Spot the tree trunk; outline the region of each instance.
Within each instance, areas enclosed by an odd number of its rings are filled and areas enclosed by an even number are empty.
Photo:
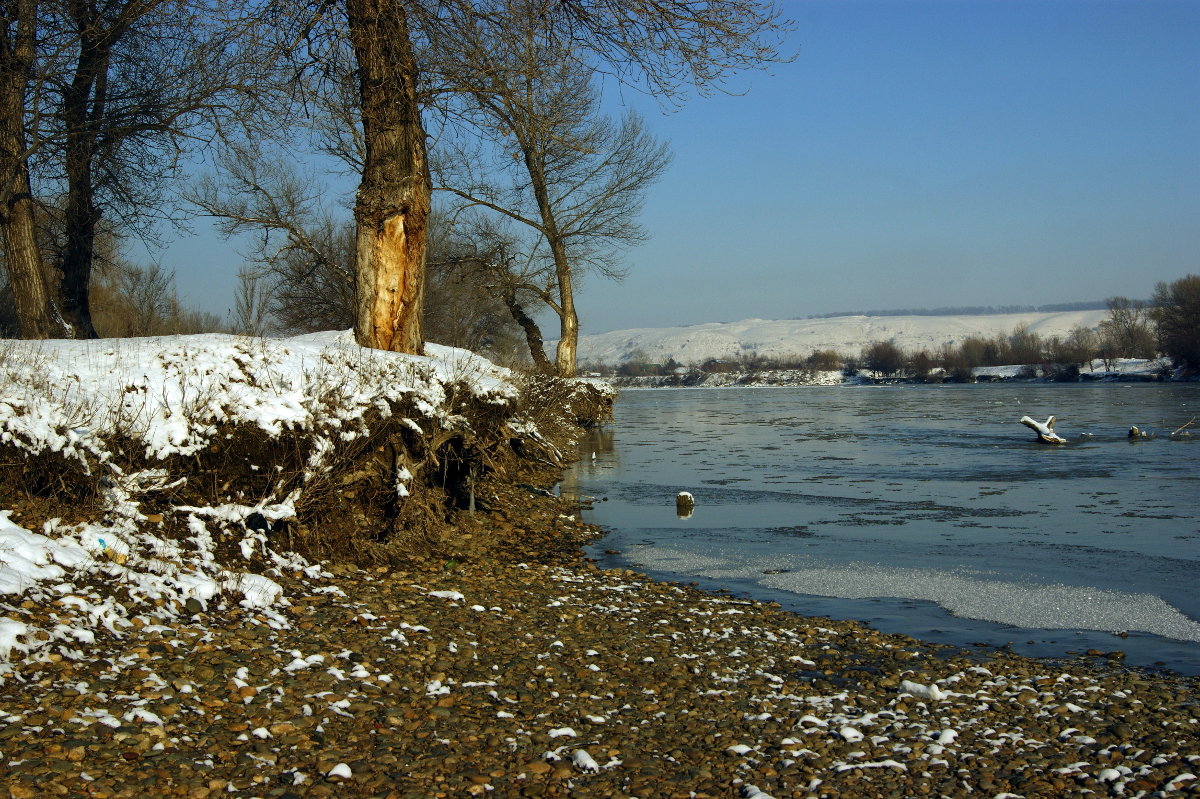
[[[422,349],[421,307],[424,283],[425,247],[430,201],[430,184],[423,129],[417,97],[417,73],[406,13],[400,0],[346,0],[351,43],[359,66],[360,94],[365,150],[362,180],[356,198],[356,340],[364,347],[418,354]]]
[[[22,338],[35,339],[66,337],[67,330],[55,310],[44,271],[36,235],[34,203],[30,193],[27,169],[21,163],[4,188],[4,202],[0,217],[9,283]],[[8,148],[0,144],[7,161]]]
[[[90,310],[90,282],[93,270],[97,216],[92,196],[90,177],[85,178],[87,185],[81,188],[76,186],[76,179],[69,174],[64,247],[61,265],[63,275],[61,287],[62,311],[65,321],[73,329],[75,337],[93,339],[99,337],[94,327]],[[90,173],[90,167],[84,170]]]
[[[64,91],[62,111],[66,127],[65,168],[68,188],[64,212],[65,240],[61,263],[62,274],[61,296],[63,316],[78,338],[97,338],[90,311],[89,291],[95,255],[96,232],[100,215],[96,206],[93,173],[97,134],[92,122],[104,118],[110,43],[122,30],[116,27],[109,28],[102,39],[95,38],[88,6],[73,5],[74,22],[79,36],[79,54],[72,82]]]
[[[559,297],[558,305],[555,309],[560,319],[560,336],[556,349],[555,368],[560,377],[574,377],[576,373],[576,357],[578,333],[578,320],[573,297],[572,270],[564,239],[558,228],[553,205],[550,198],[547,175],[542,158],[543,154],[531,146],[523,145],[524,158],[542,223],[540,230],[550,248],[553,260]]]
[[[22,338],[47,338],[65,335],[66,330],[56,311],[44,270],[36,234],[35,205],[31,192],[24,129],[25,93],[34,56],[34,29],[36,22],[36,0],[7,0],[3,5],[4,26],[0,42],[0,236],[3,240],[6,266]]]
[[[90,313],[89,288],[93,265],[98,214],[95,204],[92,177],[92,135],[86,125],[86,94],[66,91],[64,101],[64,114],[69,129],[65,150],[65,163],[68,188],[64,211],[64,245],[61,263],[63,276],[61,288],[62,310],[65,319],[79,338],[97,338]]]
[[[505,303],[514,319],[523,329],[527,344],[535,367],[538,372],[549,375],[555,373],[555,368],[546,355],[543,338],[540,328],[534,319],[527,314],[522,306],[517,300],[514,292],[505,292],[503,298]]]
[[[560,337],[556,350],[556,369],[560,377],[575,377],[576,371],[578,336],[578,319],[573,298],[573,290],[572,273],[564,246],[560,241],[551,243],[555,263],[559,297]]]

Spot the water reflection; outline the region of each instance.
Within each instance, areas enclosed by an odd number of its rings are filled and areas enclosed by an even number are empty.
[[[620,467],[615,447],[616,433],[611,427],[596,426],[587,430],[584,436],[578,441],[575,449],[573,466],[565,471],[558,487],[560,496],[569,501],[576,512],[581,512],[591,509],[598,498],[589,493],[591,489],[584,488],[585,484],[590,484],[600,477],[602,472],[615,470]]]

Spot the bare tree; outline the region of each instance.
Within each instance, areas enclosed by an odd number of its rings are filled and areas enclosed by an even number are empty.
[[[129,337],[224,332],[229,328],[218,315],[185,307],[178,298],[173,273],[156,264],[142,266],[114,259],[103,262],[97,270],[92,288],[96,301],[95,324],[99,335]]]
[[[521,356],[521,341],[520,333],[503,302],[490,288],[488,269],[484,263],[474,260],[445,261],[438,258],[435,249],[430,257],[423,322],[428,341],[478,352],[506,365],[527,364],[529,359]]]
[[[538,265],[537,260],[520,250],[516,239],[492,218],[476,218],[471,225],[454,227],[443,224],[446,235],[432,247],[431,270],[435,273],[469,275],[468,282],[479,296],[480,304],[507,310],[507,324],[495,319],[492,323],[498,332],[515,323],[523,335],[530,359],[535,369],[545,375],[556,372],[545,351],[544,339],[540,326],[528,310],[532,304],[553,302],[553,273]],[[450,306],[443,291],[431,291],[430,303],[434,308]]]
[[[1004,350],[1007,354],[1006,359],[1010,364],[1038,364],[1045,361],[1045,349],[1041,338],[1035,333],[1029,330],[1026,324],[1018,324],[1004,342]]]
[[[61,24],[67,63],[60,73],[48,64],[51,130],[47,143],[61,163],[62,206],[61,297],[64,316],[77,337],[95,337],[88,297],[98,226],[103,216],[113,217],[123,229],[145,231],[147,222],[169,216],[159,189],[177,170],[180,155],[199,135],[210,136],[221,123],[236,118],[239,104],[261,92],[263,65],[250,37],[237,35],[246,22],[240,5],[223,0],[106,0],[90,3],[73,0],[61,4]],[[248,81],[246,71],[251,69],[260,80]],[[228,42],[237,36],[237,48]]]
[[[161,188],[177,171],[181,152],[239,116],[236,104],[272,82],[245,80],[247,69],[259,76],[269,67],[258,55],[242,4],[226,0],[4,0],[6,24],[0,59],[0,169],[4,177],[2,226],[7,264],[16,304],[24,310],[24,335],[95,336],[89,294],[102,219],[110,229],[147,234],[153,222],[171,216]],[[27,231],[41,209],[46,223],[31,236]],[[47,229],[53,232],[53,246],[38,246]]]
[[[66,3],[63,8],[64,25],[70,30],[74,54],[74,67],[63,77],[58,112],[62,128],[66,198],[63,219],[65,245],[63,249],[61,293],[63,313],[76,336],[95,338],[88,299],[97,226],[102,212],[97,200],[98,184],[96,170],[104,137],[114,118],[109,113],[110,92],[119,82],[114,72],[114,51],[136,24],[164,4],[164,0],[126,0],[122,2],[100,4],[77,2]]]
[[[866,367],[886,377],[897,374],[903,369],[905,362],[904,354],[893,341],[878,341],[864,347],[862,351],[862,361]]]
[[[238,272],[238,285],[232,317],[232,325],[235,332],[249,336],[263,336],[268,332],[270,324],[269,299],[266,279],[261,273],[244,265]]]
[[[164,269],[156,264],[144,269],[130,265],[118,271],[118,288],[129,302],[128,325],[122,336],[147,336],[166,332],[167,322],[176,313],[178,302],[174,286],[174,273]]]
[[[218,219],[220,229],[228,235],[251,234],[254,245],[246,254],[250,262],[242,270],[234,317],[236,327],[254,335],[266,331],[289,333],[351,328],[355,320],[354,273],[354,227],[326,195],[323,182],[312,174],[299,174],[285,151],[245,144],[228,148],[219,159],[221,169],[196,181],[185,196],[203,212]],[[473,256],[474,248],[455,240],[435,216],[430,223],[431,268],[423,326],[431,341],[472,349],[512,360],[514,332],[483,260]]]
[[[275,330],[291,333],[350,328],[354,321],[354,232],[345,219],[339,219],[316,175],[296,173],[286,152],[243,144],[229,147],[219,159],[220,171],[204,176],[185,192],[185,197],[205,213],[216,218],[225,235],[252,234],[256,243],[247,255],[266,295]]]
[[[1096,329],[1079,325],[1075,325],[1065,339],[1060,341],[1057,337],[1051,340],[1051,353],[1054,360],[1063,364],[1076,364],[1083,365],[1089,363],[1097,354],[1100,348],[1100,339]]]
[[[1177,364],[1193,370],[1200,370],[1200,275],[1188,275],[1169,283],[1163,282],[1157,283],[1153,298],[1153,316],[1156,326],[1159,344],[1163,352]]]
[[[790,27],[774,5],[758,0],[721,0],[699,4],[684,0],[647,0],[632,4],[619,0],[593,0],[587,3],[557,0],[450,0],[400,3],[386,0],[347,0],[341,5],[323,4],[316,16],[306,6],[294,8],[295,27],[280,26],[284,40],[298,43],[297,62],[318,50],[321,39],[337,41],[324,52],[341,51],[346,40],[338,37],[345,30],[357,75],[357,111],[362,130],[361,181],[355,202],[357,311],[355,329],[360,345],[416,353],[422,344],[420,318],[430,206],[430,186],[422,108],[422,79],[436,91],[463,90],[441,79],[454,73],[456,31],[482,26],[490,41],[499,44],[509,37],[508,20],[516,12],[537,20],[549,39],[579,42],[577,61],[597,60],[621,79],[638,82],[660,96],[679,102],[689,87],[710,88],[735,71],[783,60],[777,42]],[[325,86],[343,86],[344,72],[328,76]]]
[[[460,29],[455,40],[461,72],[454,82],[470,88],[464,94],[472,103],[465,113],[487,140],[485,150],[493,155],[486,175],[471,167],[483,161],[465,158],[442,159],[460,169],[447,171],[441,186],[466,205],[490,209],[526,227],[532,235],[526,237],[527,249],[549,264],[555,292],[544,297],[561,322],[555,369],[563,376],[575,375],[578,333],[575,288],[579,273],[590,267],[609,277],[620,276],[617,255],[621,248],[644,240],[645,232],[635,221],[647,188],[662,175],[670,161],[669,150],[647,132],[640,117],[630,112],[618,124],[601,114],[592,69],[579,60],[578,46],[545,28],[532,3],[507,16],[509,36],[498,41],[486,25]]]
[[[1142,301],[1132,301],[1122,296],[1114,296],[1107,300],[1109,315],[1099,326],[1102,348],[1106,358],[1151,358],[1155,355],[1156,345],[1148,307]]]

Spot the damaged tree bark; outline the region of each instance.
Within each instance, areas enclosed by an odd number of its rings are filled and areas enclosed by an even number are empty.
[[[411,41],[408,18],[402,4],[393,0],[347,0],[347,12],[351,41],[359,68],[359,84],[365,151],[362,179],[355,202],[356,240],[356,340],[362,346],[390,351],[420,354],[423,342],[421,319],[427,226],[430,207],[430,185],[424,135],[417,95],[418,72]]]

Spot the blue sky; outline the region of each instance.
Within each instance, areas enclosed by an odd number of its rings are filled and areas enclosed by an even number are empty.
[[[627,91],[608,95],[643,110],[654,133],[670,141],[676,157],[665,179],[650,188],[642,220],[652,239],[625,254],[630,275],[622,282],[585,279],[578,302],[584,332],[750,318],[791,318],[838,311],[972,305],[1028,305],[1151,295],[1155,282],[1200,272],[1200,3],[1193,0],[806,0],[782,4],[797,25],[790,44],[799,51],[795,62],[731,79],[728,88],[745,94],[695,98],[680,111],[663,115],[654,101]],[[171,247],[161,260],[176,271],[181,294],[196,304],[222,309],[229,306],[238,259],[203,237]]]

